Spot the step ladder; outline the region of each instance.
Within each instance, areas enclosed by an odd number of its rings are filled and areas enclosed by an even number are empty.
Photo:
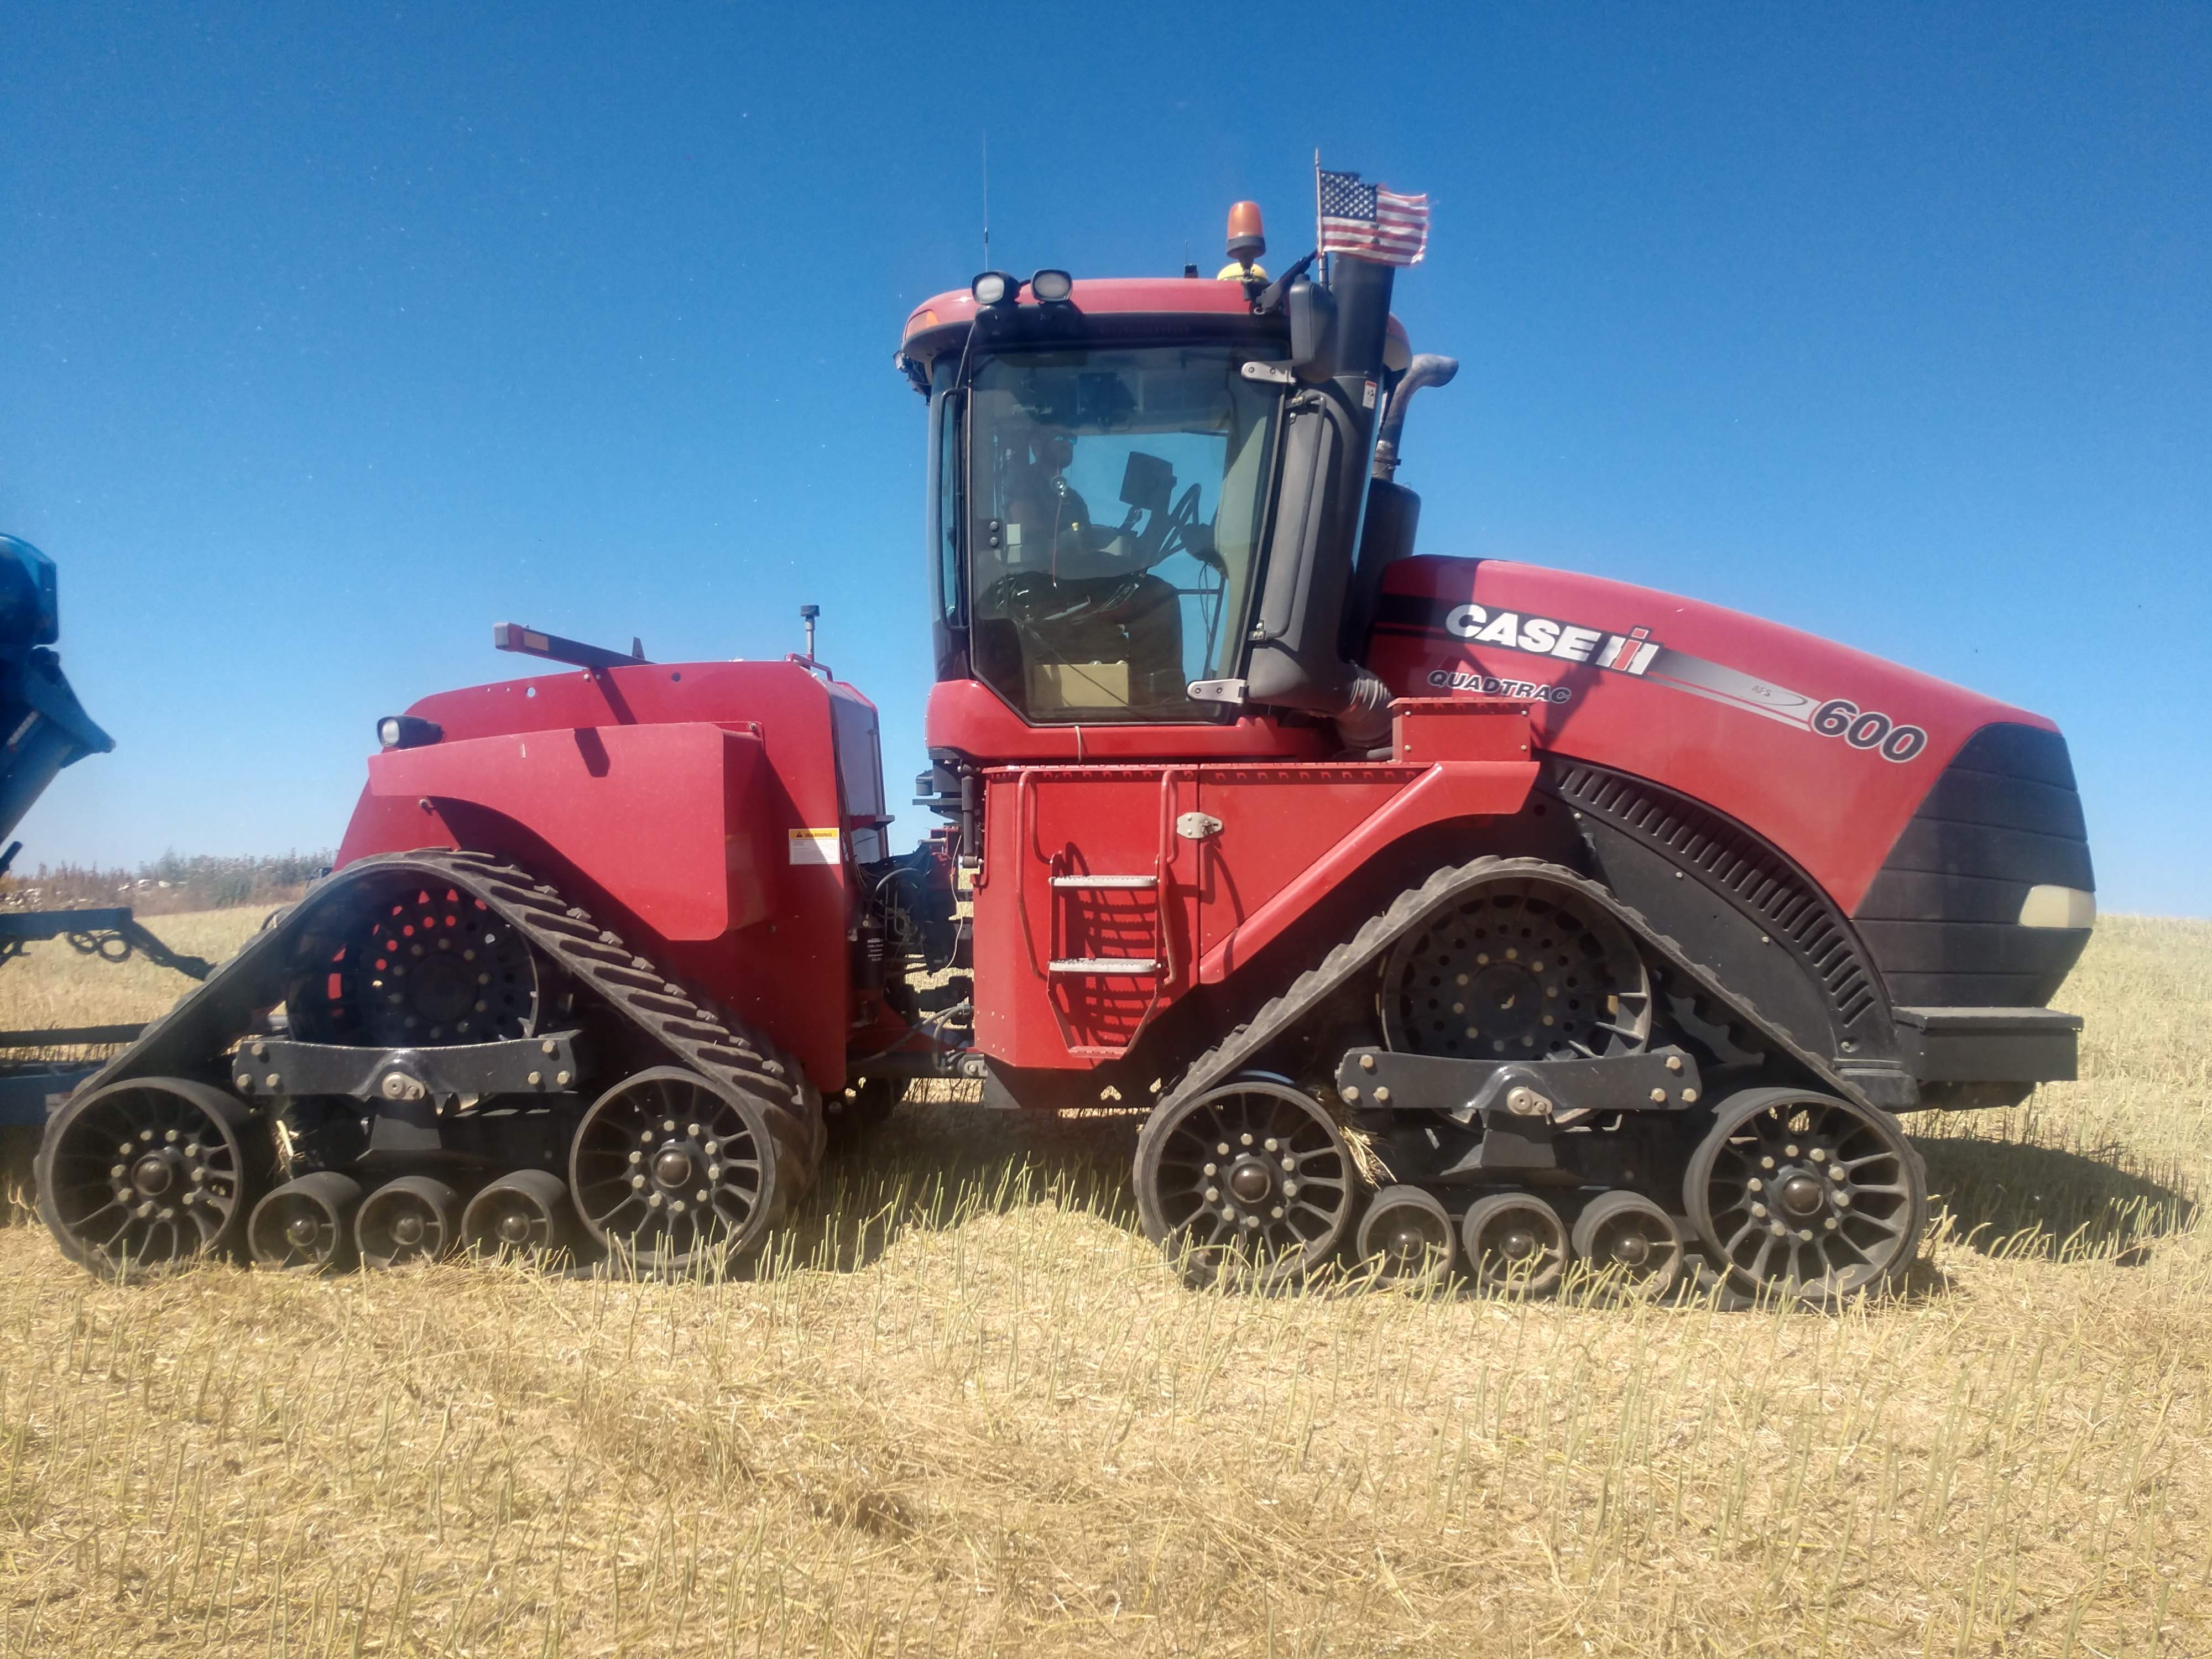
[[[1157,1011],[1173,967],[1166,914],[1164,857],[1158,857],[1152,874],[1093,874],[1066,870],[1062,854],[1054,854],[1051,861],[1048,975],[1055,980],[1095,979],[1150,982],[1151,998],[1146,1008],[1119,1043],[1081,1042],[1055,997],[1053,1006],[1064,1044],[1072,1056],[1093,1060],[1117,1059],[1126,1054]],[[1061,955],[1069,939],[1097,931],[1099,918],[1081,916],[1079,908],[1084,894],[1152,894],[1148,917],[1149,944],[1139,955]],[[1133,911],[1108,921],[1133,922],[1138,919]]]

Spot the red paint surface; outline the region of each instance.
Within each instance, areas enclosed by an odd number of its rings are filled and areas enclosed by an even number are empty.
[[[1231,724],[1075,725],[1030,725],[986,684],[974,680],[951,680],[933,685],[925,710],[925,740],[930,749],[951,749],[981,762],[1042,763],[1152,760],[1246,759],[1318,760],[1326,758],[1337,746],[1332,732],[1321,726],[1283,727],[1272,719],[1243,718]]]
[[[1077,1069],[1092,1062],[1077,1049],[1123,1048],[1149,1016],[1249,958],[1346,874],[1397,838],[1442,820],[1515,813],[1525,799],[1537,768],[1526,759],[1318,764],[1041,767],[992,769],[985,774],[985,867],[975,901],[976,1046],[1008,1065],[1043,1069]],[[1052,958],[1155,956],[1166,964],[1158,976],[1050,975]],[[1150,892],[1054,889],[1054,875],[1143,876],[1158,872],[1163,884]],[[1195,810],[1220,821],[1219,833],[1195,841],[1176,833],[1176,817]]]
[[[1070,302],[1079,313],[1105,315],[1142,314],[1249,315],[1250,307],[1240,282],[1194,277],[1077,279]],[[939,294],[916,306],[902,329],[902,340],[908,350],[925,355],[942,348],[945,338],[939,331],[972,324],[977,307],[971,293],[963,288]],[[1408,341],[1405,328],[1395,315],[1388,319],[1387,333],[1402,346]],[[1037,302],[1024,290],[1018,304],[1024,310],[1036,309]]]
[[[1734,611],[1601,578],[1503,561],[1419,556],[1392,567],[1383,582],[1386,618],[1391,598],[1441,606],[1477,603],[1492,620],[1505,610],[1624,635],[1642,627],[1663,645],[1821,702],[1840,697],[1927,732],[1926,747],[1902,764],[1808,730],[1651,680],[1389,621],[1378,623],[1369,645],[1369,663],[1401,696],[1436,697],[1431,674],[1469,672],[1567,689],[1568,702],[1534,702],[1529,717],[1537,747],[1647,778],[1702,801],[1759,831],[1804,866],[1847,913],[1856,906],[1898,836],[1948,761],[1976,729],[1998,720],[2050,727],[2048,720],[1856,650]]]
[[[790,1047],[819,1088],[843,1085],[848,1027],[873,1012],[859,1006],[848,971],[844,939],[857,902],[857,874],[848,864],[792,866],[787,832],[797,828],[856,828],[842,797],[832,727],[832,697],[859,696],[788,662],[629,665],[599,673],[562,673],[436,694],[407,711],[441,725],[441,743],[371,757],[370,779],[338,853],[340,866],[373,854],[456,844],[514,857],[622,931],[628,942]]]

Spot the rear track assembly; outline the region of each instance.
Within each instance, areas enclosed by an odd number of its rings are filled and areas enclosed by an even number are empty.
[[[267,1126],[213,1079],[231,1084],[231,1047],[252,1041],[261,1012],[317,981],[311,960],[318,927],[367,899],[381,913],[388,892],[450,893],[482,907],[495,936],[517,938],[529,954],[526,994],[513,995],[488,1032],[440,1028],[453,1042],[533,1031],[541,1014],[540,981],[561,976],[628,1028],[637,1046],[665,1056],[664,1073],[694,1078],[761,1142],[747,1160],[762,1167],[718,1181],[714,1205],[738,1255],[786,1221],[817,1171],[825,1137],[819,1096],[794,1060],[769,1041],[693,997],[580,907],[519,868],[483,854],[434,850],[361,860],[324,882],[86,1083],[51,1126],[36,1164],[41,1210],[68,1255],[100,1272],[142,1273],[234,1246],[268,1166]],[[329,1266],[348,1253],[330,1234],[344,1210],[376,1237],[369,1258],[419,1254],[417,1233],[458,1243],[461,1217],[441,1194],[410,1191],[395,1219],[382,1215],[395,1202],[343,1203],[326,1193],[272,1215],[256,1243],[272,1262]],[[110,1120],[149,1088],[161,1101],[184,1097],[139,1127],[161,1137],[188,1103],[198,1115],[176,1136],[179,1146],[215,1146],[226,1129],[241,1141],[240,1168],[222,1180],[218,1222],[162,1217],[162,1194],[191,1174],[146,1161],[139,1191],[131,1173],[110,1179],[124,1128]],[[594,1232],[649,1267],[689,1265],[690,1248],[712,1243],[713,1224],[691,1212],[689,1186],[704,1179],[704,1157],[696,1175],[687,1165],[683,1255],[662,1260],[672,1237],[664,1219],[637,1229],[585,1208]],[[483,1225],[506,1245],[543,1243],[565,1226],[565,1213],[541,1194],[537,1218]],[[418,1020],[459,1003],[435,987],[423,998],[392,1006]],[[346,1024],[319,1010],[309,1020],[316,1036]],[[330,977],[362,977],[367,965],[343,958]],[[391,1029],[358,1036],[426,1037],[394,1018]],[[568,1032],[541,1046],[565,1059]],[[597,1086],[619,1093],[625,1079],[608,1075]]]

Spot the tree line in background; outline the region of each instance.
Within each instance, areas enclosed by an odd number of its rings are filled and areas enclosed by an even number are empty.
[[[142,915],[173,914],[247,905],[286,903],[301,897],[309,881],[329,868],[332,854],[320,851],[307,854],[228,857],[207,855],[180,856],[172,852],[133,870],[40,864],[34,873],[12,872],[0,879],[0,906],[19,910],[127,905]]]

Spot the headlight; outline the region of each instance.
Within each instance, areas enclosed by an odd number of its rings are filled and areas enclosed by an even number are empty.
[[[1033,296],[1041,302],[1054,303],[1066,301],[1072,295],[1073,278],[1067,271],[1056,270],[1041,270],[1033,274],[1029,285]]]
[[[414,716],[402,714],[384,717],[378,722],[377,735],[380,744],[386,750],[418,746],[439,741],[442,737],[442,729],[437,723]]]

